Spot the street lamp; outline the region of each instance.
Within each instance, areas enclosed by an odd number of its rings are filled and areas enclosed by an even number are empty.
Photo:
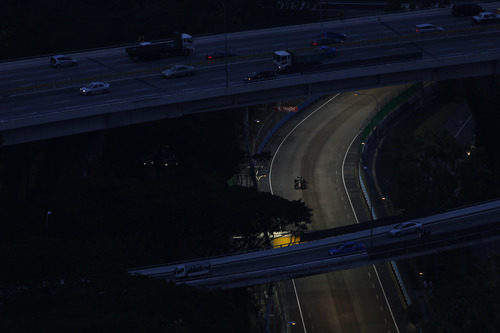
[[[374,99],[375,103],[375,114],[377,114],[380,110],[380,104],[376,96],[371,94],[356,92],[355,91],[354,96],[359,96],[363,95],[368,96]],[[372,131],[374,132],[377,139],[378,141],[378,135],[377,126],[373,126]]]
[[[47,211],[46,215],[45,224],[45,228],[46,238],[48,238],[48,232],[49,216],[53,213],[50,211],[51,210]]]
[[[218,0],[222,7],[223,7],[224,25],[224,33],[225,53],[225,58],[224,56],[225,62],[225,74],[226,88],[228,88],[228,70],[227,55],[228,51],[227,46],[227,36],[226,9],[224,2],[225,1],[219,0]]]

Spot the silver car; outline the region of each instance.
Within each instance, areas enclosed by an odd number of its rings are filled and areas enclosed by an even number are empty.
[[[162,75],[166,78],[172,78],[177,77],[190,76],[194,74],[194,66],[186,65],[174,65],[162,72]]]
[[[66,67],[74,66],[78,65],[78,61],[75,59],[71,57],[64,55],[55,55],[50,57],[50,65],[55,68]]]
[[[80,88],[80,94],[83,95],[101,94],[109,92],[109,90],[110,84],[106,82],[92,82],[87,85],[83,87]]]
[[[409,221],[411,222],[405,222],[398,224],[392,228],[389,232],[390,237],[399,236],[404,234],[417,233],[423,233],[424,230],[422,224],[417,222]]]
[[[444,28],[442,27],[431,24],[419,24],[415,26],[415,30],[417,33],[436,32],[444,31]]]

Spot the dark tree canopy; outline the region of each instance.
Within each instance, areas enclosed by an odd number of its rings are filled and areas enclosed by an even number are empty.
[[[203,0],[184,0],[176,1],[154,0],[143,1],[127,0],[101,1],[57,1],[45,2],[37,0],[18,1],[14,0],[0,1],[0,59],[62,52],[135,42],[142,36],[147,40],[165,39],[172,36],[175,31],[193,34],[222,33],[224,29],[224,6],[226,13],[227,29],[231,32],[253,28],[307,22],[312,18],[316,20],[315,14],[306,10],[313,7],[317,0],[300,1],[290,0],[280,2],[274,1],[219,0],[215,1]]]
[[[227,185],[226,181],[239,172],[244,154],[240,151],[241,113],[235,110],[151,124],[9,147],[0,149],[0,187],[2,232],[0,236],[0,258],[5,272],[0,275],[1,300],[0,313],[2,319],[8,306],[9,320],[0,320],[0,331],[14,331],[12,327],[19,327],[19,331],[32,331],[35,326],[46,331],[82,330],[141,331],[136,327],[144,327],[152,331],[195,332],[208,328],[221,332],[233,332],[235,327],[244,326],[240,330],[252,332],[255,310],[250,292],[240,291],[206,293],[167,285],[155,280],[136,280],[125,273],[128,268],[214,255],[270,245],[265,236],[284,227],[302,229],[310,220],[310,211],[301,201],[290,201],[251,189]],[[173,166],[157,163],[165,154],[179,162]],[[153,168],[143,162],[152,156],[158,156]],[[235,242],[234,235],[244,236]]]

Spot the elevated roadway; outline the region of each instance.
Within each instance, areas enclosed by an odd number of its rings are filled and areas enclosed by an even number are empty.
[[[456,18],[451,16],[449,7],[417,12],[400,13],[296,26],[233,33],[228,35],[228,48],[240,56],[212,61],[204,60],[204,55],[224,48],[224,35],[195,37],[196,54],[186,58],[167,59],[150,62],[133,62],[125,56],[124,47],[85,51],[72,54],[81,62],[76,68],[54,69],[48,66],[48,57],[19,60],[0,63],[0,129],[5,144],[13,144],[176,117],[194,113],[246,106],[271,101],[398,84],[406,82],[441,80],[454,78],[498,74],[500,67],[500,43],[499,25],[475,26],[469,18]],[[272,69],[271,56],[276,49],[297,48],[308,48],[311,42],[320,32],[326,30],[342,31],[348,34],[348,41],[338,50],[337,65],[328,71],[282,75],[273,81],[244,84],[241,79],[251,71]],[[194,64],[198,72],[191,78],[168,80],[162,78],[160,72],[170,64],[180,62]],[[86,97],[78,95],[78,88],[91,80],[105,80],[111,83],[111,92],[106,95]],[[431,23],[443,26],[446,30],[440,33],[416,34],[413,26],[420,23]],[[405,55],[417,53],[422,57],[408,59]],[[497,4],[493,3],[484,7],[496,8]],[[400,55],[388,59],[386,55]]]
[[[381,226],[373,229],[347,234],[283,248],[266,250],[213,258],[206,258],[186,263],[176,263],[152,267],[147,267],[129,270],[130,274],[142,274],[193,286],[223,289],[241,287],[300,277],[367,265],[373,263],[414,257],[437,252],[494,241],[500,238],[500,200],[496,200],[417,219],[431,234],[424,237],[415,237],[416,234],[393,238],[387,235],[392,226]],[[200,277],[183,279],[176,279],[175,275],[176,267],[181,264],[188,265],[210,265],[210,272]],[[368,250],[336,256],[329,256],[329,249],[348,241],[363,242]]]

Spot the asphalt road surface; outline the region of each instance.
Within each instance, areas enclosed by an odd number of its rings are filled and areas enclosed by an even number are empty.
[[[342,176],[342,171],[345,155],[353,139],[377,108],[376,101],[381,104],[395,94],[402,87],[389,87],[362,92],[366,95],[343,94],[331,97],[327,103],[316,105],[303,114],[297,115],[296,119],[280,131],[280,136],[270,145],[278,150],[272,165],[270,181],[273,193],[288,199],[302,199],[313,211],[313,215],[311,229],[322,229],[356,223],[356,218],[346,193]],[[378,275],[373,266],[359,268],[298,279],[283,283],[283,290],[287,296],[282,301],[289,320],[296,321],[296,325],[289,329],[294,332],[399,332],[387,303],[385,290],[380,285]],[[303,176],[308,182],[309,187],[305,190],[294,190],[293,179],[298,175]],[[368,215],[366,208],[356,207],[359,220],[366,220]]]

